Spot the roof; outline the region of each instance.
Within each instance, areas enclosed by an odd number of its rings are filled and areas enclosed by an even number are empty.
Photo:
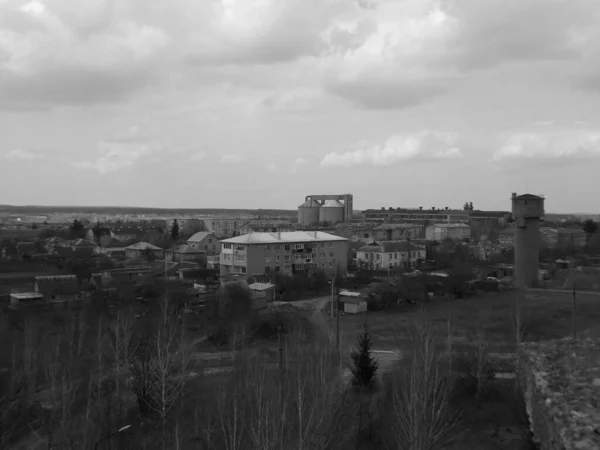
[[[84,239],[76,239],[72,241],[72,246],[83,248],[89,247],[87,248],[89,248],[97,246],[93,243]]]
[[[188,239],[187,242],[199,242],[203,241],[206,237],[210,236],[214,236],[213,233],[209,232],[197,232]]]
[[[474,210],[469,212],[470,216],[494,217],[502,217],[510,215],[510,212],[504,211],[492,211],[478,210]]]
[[[111,230],[110,228],[102,227],[93,227],[89,229],[93,232],[94,237],[101,237],[107,235],[111,236]]]
[[[521,194],[523,195],[518,195],[512,198],[519,199],[536,199],[540,200],[545,198],[544,197],[531,194]]]
[[[271,233],[267,232],[255,232],[227,239],[221,241],[221,243],[238,244],[250,244],[303,243],[308,242],[347,241],[348,239],[319,231],[293,231],[291,232],[275,232]]]
[[[353,292],[345,290],[343,290],[339,292],[340,297],[341,296],[352,297],[361,297],[362,295],[361,293],[357,292]]]
[[[30,300],[39,299],[43,298],[43,295],[39,293],[28,292],[26,293],[12,293],[11,292],[10,297],[17,300]]]
[[[443,228],[469,228],[471,227],[467,224],[461,223],[443,223],[437,224],[438,223],[430,225],[431,226]]]
[[[258,291],[264,291],[275,287],[275,285],[271,283],[261,283],[258,282],[254,283],[249,285],[249,286],[251,290]]]
[[[382,224],[377,226],[373,229],[387,229],[408,228],[412,228],[419,227],[419,225],[418,224],[410,223],[403,223],[399,224],[391,223],[384,223]]]
[[[168,250],[169,251],[174,253],[191,254],[204,254],[205,250],[197,249],[189,245],[185,245],[182,245],[176,246]]]
[[[140,242],[136,243],[125,248],[131,250],[162,250],[161,248],[152,244],[145,242]]]
[[[125,245],[122,241],[117,240],[119,239],[112,238],[104,247],[105,248],[124,248],[124,244]]]
[[[382,241],[367,246],[361,247],[359,251],[375,253],[403,252],[424,250],[425,248],[417,245],[409,241]]]

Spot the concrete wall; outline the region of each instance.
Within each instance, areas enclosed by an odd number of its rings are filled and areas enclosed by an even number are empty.
[[[514,266],[515,280],[516,287],[534,287],[537,283],[538,277],[540,238],[540,220],[533,218],[524,221],[524,227],[516,226],[514,237],[514,253],[515,262]]]

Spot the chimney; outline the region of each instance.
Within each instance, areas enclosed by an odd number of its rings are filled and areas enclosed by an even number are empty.
[[[318,231],[315,230],[313,233],[314,235],[315,240],[318,236]]]
[[[517,193],[514,193],[513,191],[512,196],[513,199],[517,197]]]
[[[281,232],[279,229],[277,232],[277,239],[280,240],[281,240]]]

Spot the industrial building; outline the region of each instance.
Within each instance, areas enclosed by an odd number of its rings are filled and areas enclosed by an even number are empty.
[[[294,232],[258,233],[250,233],[221,241],[220,272],[222,276],[234,273],[244,274],[248,276],[275,273],[293,274],[299,272],[308,272],[318,269],[330,272],[335,269],[342,273],[347,272],[348,240],[344,238],[319,231],[292,231]]]
[[[545,216],[544,203],[544,197],[528,194],[518,195],[514,192],[511,199],[512,201],[512,215],[515,221],[514,246],[515,259],[514,270],[515,287],[520,288],[530,288],[536,285],[538,278],[539,255],[540,245],[540,228],[541,218]]]
[[[298,226],[332,225],[343,223],[351,222],[353,215],[353,194],[343,194],[341,195],[309,195],[305,197],[305,202],[298,207]]]
[[[469,211],[459,210],[452,210],[447,208],[441,209],[422,209],[385,208],[378,209],[369,209],[362,212],[364,222],[381,222],[422,223],[426,222],[443,223],[468,223],[470,219],[470,215]]]

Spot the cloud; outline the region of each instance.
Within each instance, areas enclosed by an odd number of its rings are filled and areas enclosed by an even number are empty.
[[[244,159],[241,155],[233,154],[229,154],[227,155],[223,155],[221,158],[221,162],[225,164],[233,164],[238,163],[243,161]]]
[[[12,161],[17,160],[30,160],[43,158],[46,156],[37,152],[21,149],[14,149],[9,151],[5,158]]]
[[[278,170],[278,166],[276,164],[272,163],[266,167],[267,171],[274,172]]]
[[[298,87],[280,91],[267,95],[262,102],[262,105],[280,111],[290,111],[292,112],[305,111],[311,107],[314,103],[322,94],[319,89],[304,87]]]
[[[295,162],[296,165],[304,165],[309,164],[309,161],[307,159],[300,157],[298,158],[296,158],[294,162]]]
[[[142,134],[138,126],[132,126],[125,133],[119,134],[115,137],[111,139],[98,142],[97,147],[97,151],[102,155],[94,160],[75,161],[70,163],[75,168],[87,170],[95,170],[102,174],[106,174],[120,171],[130,169],[140,164],[160,161],[160,156],[166,152],[166,148],[161,142],[150,137]]]
[[[588,160],[592,158],[600,158],[600,130],[588,128],[573,127],[569,128],[546,130],[535,130],[515,132],[506,137],[502,145],[493,155],[493,161],[500,164],[520,164],[528,162],[534,163],[562,164]]]
[[[189,159],[190,161],[197,162],[203,161],[206,157],[207,156],[205,152],[201,151],[190,156]]]
[[[462,158],[462,151],[456,146],[460,138],[459,134],[422,131],[418,133],[410,134],[398,134],[391,137],[382,144],[362,144],[359,149],[343,153],[328,153],[320,163],[322,167],[346,167],[370,165],[375,166],[386,166],[411,161],[423,161],[437,159],[451,159]]]

